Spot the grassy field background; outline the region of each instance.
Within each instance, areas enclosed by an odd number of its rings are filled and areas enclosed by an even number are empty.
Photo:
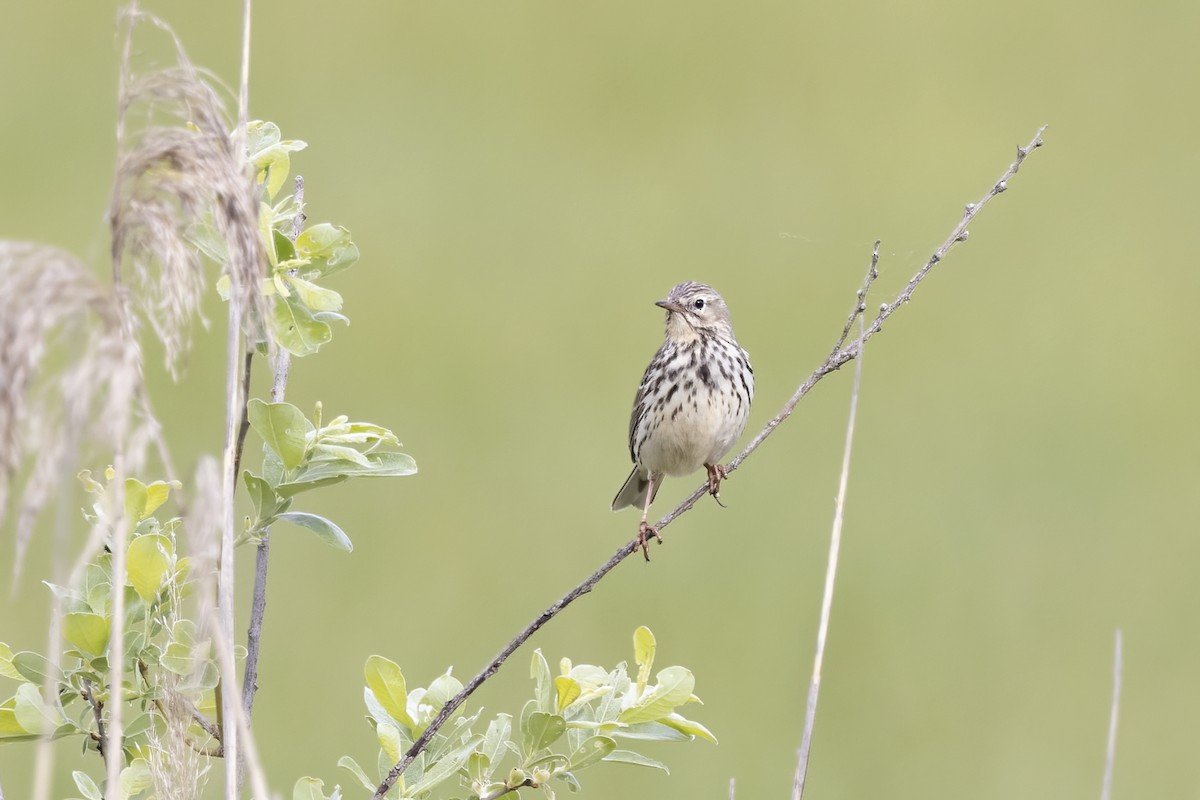
[[[1125,630],[1126,668],[1114,797],[1177,797],[1200,791],[1197,726],[1200,709],[1200,528],[1196,221],[1199,210],[1197,3],[945,3],[477,2],[328,3],[262,0],[255,5],[251,111],[311,145],[293,161],[307,181],[310,218],[349,226],[364,255],[358,267],[332,280],[352,321],[319,356],[295,364],[288,399],[391,426],[422,468],[414,478],[343,485],[317,494],[307,507],[341,523],[357,550],[339,555],[297,529],[276,535],[256,728],[272,786],[282,792],[304,773],[349,785],[334,763],[342,753],[370,761],[375,742],[362,717],[362,663],[371,652],[389,656],[420,686],[450,666],[465,680],[550,602],[597,567],[636,529],[636,514],[607,511],[628,469],[626,426],[635,384],[661,337],[662,313],[650,304],[680,280],[706,280],[724,293],[759,380],[750,428],[761,427],[821,359],[840,330],[876,238],[884,241],[876,303],[892,297],[1044,122],[1046,144],[868,350],[843,552],[808,791],[811,798],[1060,798],[1098,795],[1108,719],[1113,629]],[[659,636],[659,665],[689,665],[706,705],[693,712],[721,741],[646,748],[672,775],[613,765],[582,772],[585,798],[725,797],[732,777],[741,799],[787,796],[800,735],[849,390],[849,373],[829,378],[724,488],[725,510],[708,501],[671,528],[650,565],[632,558],[533,640],[549,658],[608,664],[631,657],[631,632],[644,623]],[[0,237],[58,243],[107,271],[104,214],[113,170],[116,78],[115,3],[8,4],[0,34]],[[222,432],[223,309],[213,301],[182,384],[155,377],[154,392],[183,466],[219,449]],[[239,13],[234,4],[157,4],[200,64],[235,83]],[[39,537],[19,588],[0,593],[0,639],[22,650],[45,646],[49,538]],[[475,699],[492,711],[516,711],[530,690],[524,650]],[[0,746],[0,783],[8,800],[28,797],[32,747]],[[55,797],[73,795],[70,769],[101,770],[70,747],[61,751]],[[670,481],[655,506],[664,511],[699,483]],[[12,557],[12,524],[0,533],[0,568]],[[253,556],[237,560],[248,590]]]

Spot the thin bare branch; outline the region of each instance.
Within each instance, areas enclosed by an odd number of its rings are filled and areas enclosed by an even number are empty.
[[[253,346],[248,346],[244,354],[243,369],[241,387],[243,410],[242,416],[238,428],[234,459],[234,472],[235,476],[241,475],[241,464],[246,437],[250,428],[248,416],[248,401],[253,370],[254,356],[254,350]]]
[[[256,567],[250,620],[247,636],[247,654],[244,667],[243,684],[243,705],[248,718],[252,717],[254,700],[257,689],[258,664],[261,651],[261,640],[266,604],[266,592],[270,547],[270,531],[262,534],[256,552]],[[276,347],[273,354],[274,368],[271,396],[272,403],[284,402],[290,369],[290,353],[282,347]],[[306,216],[304,210],[304,182],[302,176],[296,176],[294,198],[298,209],[294,217],[290,239],[294,242],[302,232]],[[243,416],[246,426],[249,421]]]
[[[1101,800],[1110,800],[1111,796],[1113,769],[1114,768],[1123,667],[1123,642],[1122,631],[1118,628],[1115,633],[1113,672],[1113,686],[1104,771],[1101,794]]]
[[[96,741],[97,741],[99,753],[102,759],[106,757],[107,739],[103,714],[103,704],[95,698],[90,682],[84,679],[84,697],[92,708],[97,727]]]
[[[839,338],[834,349],[826,359],[799,387],[783,407],[726,467],[730,473],[737,469],[793,411],[801,399],[822,379],[859,355],[865,342],[882,329],[882,322],[901,305],[908,301],[919,284],[955,243],[966,240],[966,226],[992,198],[1007,188],[1007,184],[1030,153],[1042,145],[1043,125],[1027,147],[1018,148],[1018,157],[978,203],[968,205],[966,212],[946,241],[917,273],[893,303],[884,306],[875,320],[856,340],[846,346],[844,338]],[[373,796],[374,800],[381,800],[446,721],[479,686],[494,674],[512,653],[538,630],[570,604],[588,592],[609,572],[627,557],[640,549],[640,537],[634,537],[597,570],[540,614],[511,641],[443,707],[423,733],[385,777]],[[659,532],[689,510],[709,491],[706,481],[655,524]],[[862,312],[863,301],[858,299],[849,319],[850,324]]]

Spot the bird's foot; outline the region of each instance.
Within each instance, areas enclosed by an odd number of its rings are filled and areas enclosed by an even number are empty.
[[[728,477],[728,471],[725,466],[719,465],[705,464],[708,475],[709,488],[708,491],[721,506],[725,507],[719,498],[720,483]]]
[[[639,527],[638,538],[634,548],[634,552],[640,547],[642,550],[646,561],[649,562],[648,547],[648,542],[651,537],[655,538],[661,545],[662,539],[657,529],[649,524],[646,520],[642,520]]]

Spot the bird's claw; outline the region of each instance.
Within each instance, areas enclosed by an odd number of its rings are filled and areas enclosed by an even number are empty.
[[[725,466],[719,465],[705,464],[708,474],[708,480],[709,486],[708,491],[721,506],[725,507],[719,498],[719,492],[721,481],[725,480],[728,476],[728,471]]]
[[[640,523],[637,542],[634,547],[635,552],[640,547],[642,550],[646,561],[649,562],[648,545],[649,539],[652,535],[661,545],[662,539],[657,529],[644,520]]]

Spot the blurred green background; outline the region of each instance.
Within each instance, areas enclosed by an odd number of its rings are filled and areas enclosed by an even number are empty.
[[[827,352],[849,308],[876,238],[884,240],[876,303],[890,299],[1044,122],[1047,143],[868,350],[846,526],[808,793],[809,798],[1096,797],[1108,720],[1113,629],[1125,630],[1126,665],[1115,779],[1116,797],[1188,796],[1200,791],[1200,663],[1197,414],[1197,105],[1197,3],[748,3],[491,1],[372,3],[256,2],[251,111],[311,145],[292,162],[307,179],[310,218],[349,226],[364,255],[358,267],[332,280],[352,320],[318,356],[295,364],[288,399],[392,426],[422,469],[414,478],[336,486],[304,503],[342,524],[357,550],[339,555],[296,528],[276,534],[256,727],[272,786],[283,792],[304,773],[347,784],[334,762],[345,752],[369,763],[375,747],[361,707],[362,663],[373,652],[401,662],[411,684],[424,685],[449,665],[465,680],[543,608],[605,560],[635,530],[637,514],[607,511],[628,469],[626,426],[635,384],[661,337],[662,313],[650,304],[680,279],[709,281],[725,295],[759,379],[751,429],[761,427]],[[825,381],[724,489],[725,510],[708,501],[671,528],[650,565],[632,558],[532,641],[550,657],[606,664],[630,658],[633,628],[646,623],[659,636],[659,663],[691,666],[706,705],[693,712],[722,742],[647,747],[673,774],[612,765],[583,772],[584,797],[724,797],[731,777],[741,798],[786,796],[799,741],[850,385],[848,370]],[[0,36],[0,237],[59,243],[106,271],[105,207],[114,163],[115,3],[7,4]],[[215,302],[181,386],[154,374],[156,398],[184,465],[220,448],[223,335]],[[161,4],[195,61],[236,82],[238,4]],[[38,538],[19,590],[0,595],[0,638],[20,649],[45,647],[49,538]],[[527,648],[473,699],[493,711],[516,711],[529,692]],[[9,800],[28,797],[32,747],[0,747],[0,784]],[[63,747],[54,796],[74,794],[69,769],[101,770]],[[700,476],[664,487],[660,513],[699,483]],[[247,549],[237,562],[248,588],[253,558]]]

